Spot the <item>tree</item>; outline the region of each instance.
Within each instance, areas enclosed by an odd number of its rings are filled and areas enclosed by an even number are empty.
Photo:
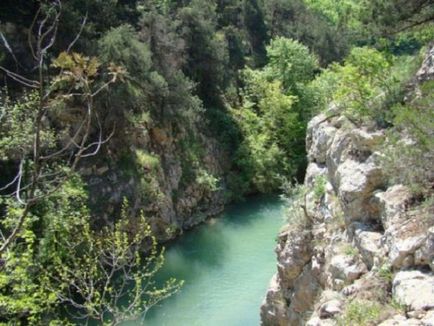
[[[1,124],[2,147],[0,151],[3,157],[7,160],[18,162],[16,171],[10,182],[0,188],[6,195],[16,199],[21,208],[21,212],[15,223],[10,224],[10,230],[3,230],[3,239],[0,245],[0,254],[4,253],[18,237],[26,218],[38,202],[54,193],[78,166],[82,158],[96,155],[101,147],[111,136],[105,139],[94,103],[95,97],[124,75],[124,70],[120,66],[111,65],[106,68],[108,80],[104,81],[98,80],[100,65],[96,58],[90,58],[70,51],[81,33],[50,65],[49,51],[55,43],[62,6],[61,0],[55,0],[48,5],[40,4],[28,33],[30,52],[35,64],[36,76],[25,77],[4,67],[0,67],[2,71],[19,85],[27,89],[27,97],[14,102],[8,98],[3,102],[3,114]],[[10,55],[15,56],[5,38],[3,38],[4,45],[10,50]],[[26,127],[24,131],[16,120],[18,116]],[[96,125],[98,135],[96,140],[91,139]],[[8,143],[12,138],[22,143]],[[53,121],[57,121],[55,127]],[[59,164],[60,161],[67,164]]]
[[[128,216],[128,203],[124,202],[123,208],[118,220],[114,224],[95,231],[90,228],[88,216],[82,215],[74,219],[75,225],[71,223],[64,229],[65,223],[52,223],[50,233],[61,233],[62,237],[56,237],[56,246],[61,248],[68,249],[67,255],[54,254],[49,269],[45,269],[42,273],[44,287],[50,290],[51,295],[55,295],[61,304],[66,304],[68,312],[74,319],[87,322],[94,320],[101,324],[118,325],[126,321],[144,321],[147,313],[151,307],[178,291],[182,283],[172,278],[161,285],[156,285],[154,277],[164,263],[164,250],[159,250],[150,226],[142,215],[135,219]],[[73,227],[81,230],[79,235],[73,233]]]

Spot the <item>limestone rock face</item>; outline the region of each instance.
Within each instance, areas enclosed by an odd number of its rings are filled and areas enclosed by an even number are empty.
[[[328,271],[330,273],[330,277],[333,289],[340,290],[344,284],[348,284],[351,283],[367,272],[367,266],[362,262],[357,260],[353,257],[346,255],[337,255],[332,258],[329,266]]]
[[[332,142],[337,129],[327,122],[326,123],[327,118],[325,114],[320,114],[320,115],[311,120],[308,125],[308,132],[307,141],[309,150],[308,155],[309,160],[321,164],[325,164],[327,155],[327,150],[330,146]]]
[[[279,237],[279,242],[276,251],[278,255],[278,273],[282,288],[293,288],[296,279],[298,278],[306,264],[311,260],[311,252],[310,241],[312,240],[310,232],[302,232],[298,233],[284,232]]]
[[[379,188],[384,182],[382,176],[381,169],[372,162],[366,163],[362,163],[351,160],[347,160],[340,165],[337,171],[337,185],[339,189],[338,194],[343,206],[347,225],[355,221],[364,221],[376,218],[378,214],[378,210],[377,206],[371,197],[373,191]]]
[[[279,326],[283,326],[287,325],[288,321],[287,310],[286,303],[281,290],[278,280],[278,276],[279,275],[275,274],[270,282],[267,292],[266,296],[261,307],[261,319],[263,325],[272,326],[274,325]]]
[[[402,271],[397,273],[393,281],[393,297],[400,303],[406,306],[408,310],[412,311],[419,310],[427,310],[434,309],[434,275],[431,273],[423,273],[416,270],[414,271]]]
[[[388,190],[384,192],[382,191],[375,194],[376,199],[378,199],[380,205],[381,213],[381,221],[385,228],[388,228],[395,224],[399,218],[401,212],[405,210],[406,204],[410,201],[411,197],[410,192],[408,188],[402,185],[395,185],[387,189]]]
[[[311,120],[308,126],[306,143],[309,162],[305,179],[306,195],[305,211],[311,218],[303,228],[288,225],[287,230],[280,235],[276,250],[278,276],[274,278],[261,310],[263,325],[298,325],[321,326],[338,325],[346,318],[350,306],[358,305],[362,315],[377,314],[366,306],[366,302],[373,303],[380,307],[375,322],[365,322],[369,325],[434,325],[434,223],[432,207],[427,211],[412,195],[411,190],[402,185],[389,183],[379,162],[381,145],[388,133],[373,124],[355,125],[345,117],[339,116],[332,107],[330,112],[320,114]],[[428,80],[434,80],[434,46],[416,76],[413,94],[417,92],[418,83]],[[324,182],[322,192],[318,197],[317,181],[320,176]],[[398,302],[404,307],[405,313],[393,305],[389,302]]]
[[[135,212],[143,210],[148,218],[158,239],[164,241],[174,237],[197,224],[203,222],[207,217],[215,215],[222,211],[226,202],[225,194],[225,181],[224,176],[229,160],[217,141],[205,135],[205,132],[198,127],[188,131],[184,130],[175,130],[171,123],[159,126],[144,126],[140,128],[133,128],[113,137],[105,157],[96,157],[88,161],[91,166],[82,166],[81,172],[88,182],[91,202],[91,207],[104,208],[100,215],[108,222],[116,215],[122,203],[124,197],[128,198],[131,209]],[[197,174],[201,172],[189,166],[187,167],[183,142],[192,134],[203,150],[200,168],[220,181],[217,189],[212,189],[208,186],[198,181]],[[145,159],[140,159],[141,154]]]

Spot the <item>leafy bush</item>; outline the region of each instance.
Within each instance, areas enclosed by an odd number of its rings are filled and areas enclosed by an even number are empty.
[[[352,120],[360,121],[366,118],[384,119],[384,109],[382,106],[387,95],[389,84],[393,81],[389,81],[391,63],[385,55],[376,50],[366,47],[364,48],[354,48],[346,60],[344,65],[333,64],[319,79],[315,84],[319,88],[321,93],[324,94],[331,91],[332,97],[329,97],[339,110]]]
[[[383,165],[391,183],[401,183],[408,186],[412,190],[414,194],[423,194],[427,195],[431,190],[434,177],[432,170],[432,162],[434,159],[434,112],[432,108],[434,105],[434,82],[430,81],[421,85],[420,95],[412,101],[406,105],[396,105],[393,109],[393,118],[392,122],[394,126],[389,132],[387,141],[384,145],[384,154],[380,159],[381,164]]]
[[[213,192],[218,190],[218,187],[219,179],[214,176],[205,170],[204,169],[200,169],[197,173],[196,180],[197,183],[203,186],[209,191]]]

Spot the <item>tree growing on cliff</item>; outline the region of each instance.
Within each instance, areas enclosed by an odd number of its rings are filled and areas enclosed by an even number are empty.
[[[25,220],[41,200],[55,193],[77,168],[80,161],[84,158],[96,155],[102,146],[111,136],[104,137],[102,127],[94,103],[96,96],[122,77],[125,72],[123,68],[113,65],[101,69],[100,64],[96,58],[91,58],[72,52],[72,48],[79,37],[86,20],[85,19],[76,37],[62,53],[54,60],[50,60],[50,50],[55,43],[62,7],[61,0],[56,0],[46,4],[40,4],[28,33],[28,45],[36,73],[30,73],[27,77],[0,65],[0,70],[20,87],[24,96],[13,101],[6,90],[1,102],[0,137],[0,153],[3,164],[9,167],[10,181],[0,186],[1,195],[15,200],[20,212],[16,216],[16,220],[2,225],[2,234],[0,245],[0,256],[18,239]],[[3,42],[12,57],[16,58],[7,41],[2,35]],[[104,70],[104,80],[98,76]]]

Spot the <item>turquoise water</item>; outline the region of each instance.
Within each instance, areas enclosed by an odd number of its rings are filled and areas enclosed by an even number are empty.
[[[186,233],[178,240],[168,246],[166,254],[166,262],[161,275],[164,279],[173,276],[186,282],[180,292],[150,310],[146,318],[145,325],[158,326],[191,326],[195,325],[206,326],[250,326],[259,325],[259,309],[270,279],[276,270],[276,261],[274,252],[276,235],[283,224],[283,202],[274,197],[262,197],[250,199],[228,208],[221,217],[213,219],[193,230]]]

